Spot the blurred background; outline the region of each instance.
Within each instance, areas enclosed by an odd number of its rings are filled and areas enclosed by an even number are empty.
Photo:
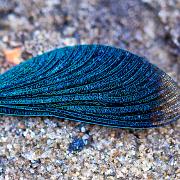
[[[69,45],[98,43],[99,44],[105,44],[129,50],[142,56],[146,56],[151,62],[157,65],[172,77],[180,85],[180,1],[178,0],[0,0],[0,73],[4,72],[11,67],[31,57],[56,48]],[[79,179],[109,180],[118,179],[180,179],[179,164],[179,132],[180,124],[176,123],[163,128],[139,131],[121,130],[89,125],[87,127],[91,129],[91,134],[93,137],[93,141],[91,145],[75,155],[69,155],[67,151],[68,145],[74,136],[76,123],[61,121],[55,118],[32,118],[8,117],[0,116],[0,179],[60,179],[64,180]]]
[[[104,0],[27,0],[10,0],[0,0],[0,61],[1,65],[6,60],[13,61],[11,55],[13,56],[9,50],[14,50],[15,54],[21,56],[17,58],[15,63],[54,48],[69,45],[98,43],[103,44],[107,44],[126,49],[147,57],[152,62],[159,66],[172,76],[177,82],[178,74],[178,62],[180,59],[178,59],[180,43],[180,1],[176,0]],[[0,72],[4,71],[2,68]],[[10,54],[10,57],[6,57]]]

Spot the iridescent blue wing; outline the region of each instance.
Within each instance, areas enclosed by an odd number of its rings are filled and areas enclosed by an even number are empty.
[[[133,128],[141,128],[156,127],[167,124],[180,118],[179,89],[173,80],[163,71],[143,58],[124,50],[102,45],[79,45],[77,46],[67,47],[54,50],[28,60],[21,64],[13,68],[0,76],[0,114],[5,114],[21,116],[52,116],[64,119],[108,126],[124,128],[128,127]]]

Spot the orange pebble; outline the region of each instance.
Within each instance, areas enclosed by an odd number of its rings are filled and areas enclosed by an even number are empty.
[[[18,48],[10,49],[12,50],[7,49],[3,51],[7,62],[15,65],[20,63],[21,61],[20,60],[21,54],[22,52],[20,47],[16,47]]]

